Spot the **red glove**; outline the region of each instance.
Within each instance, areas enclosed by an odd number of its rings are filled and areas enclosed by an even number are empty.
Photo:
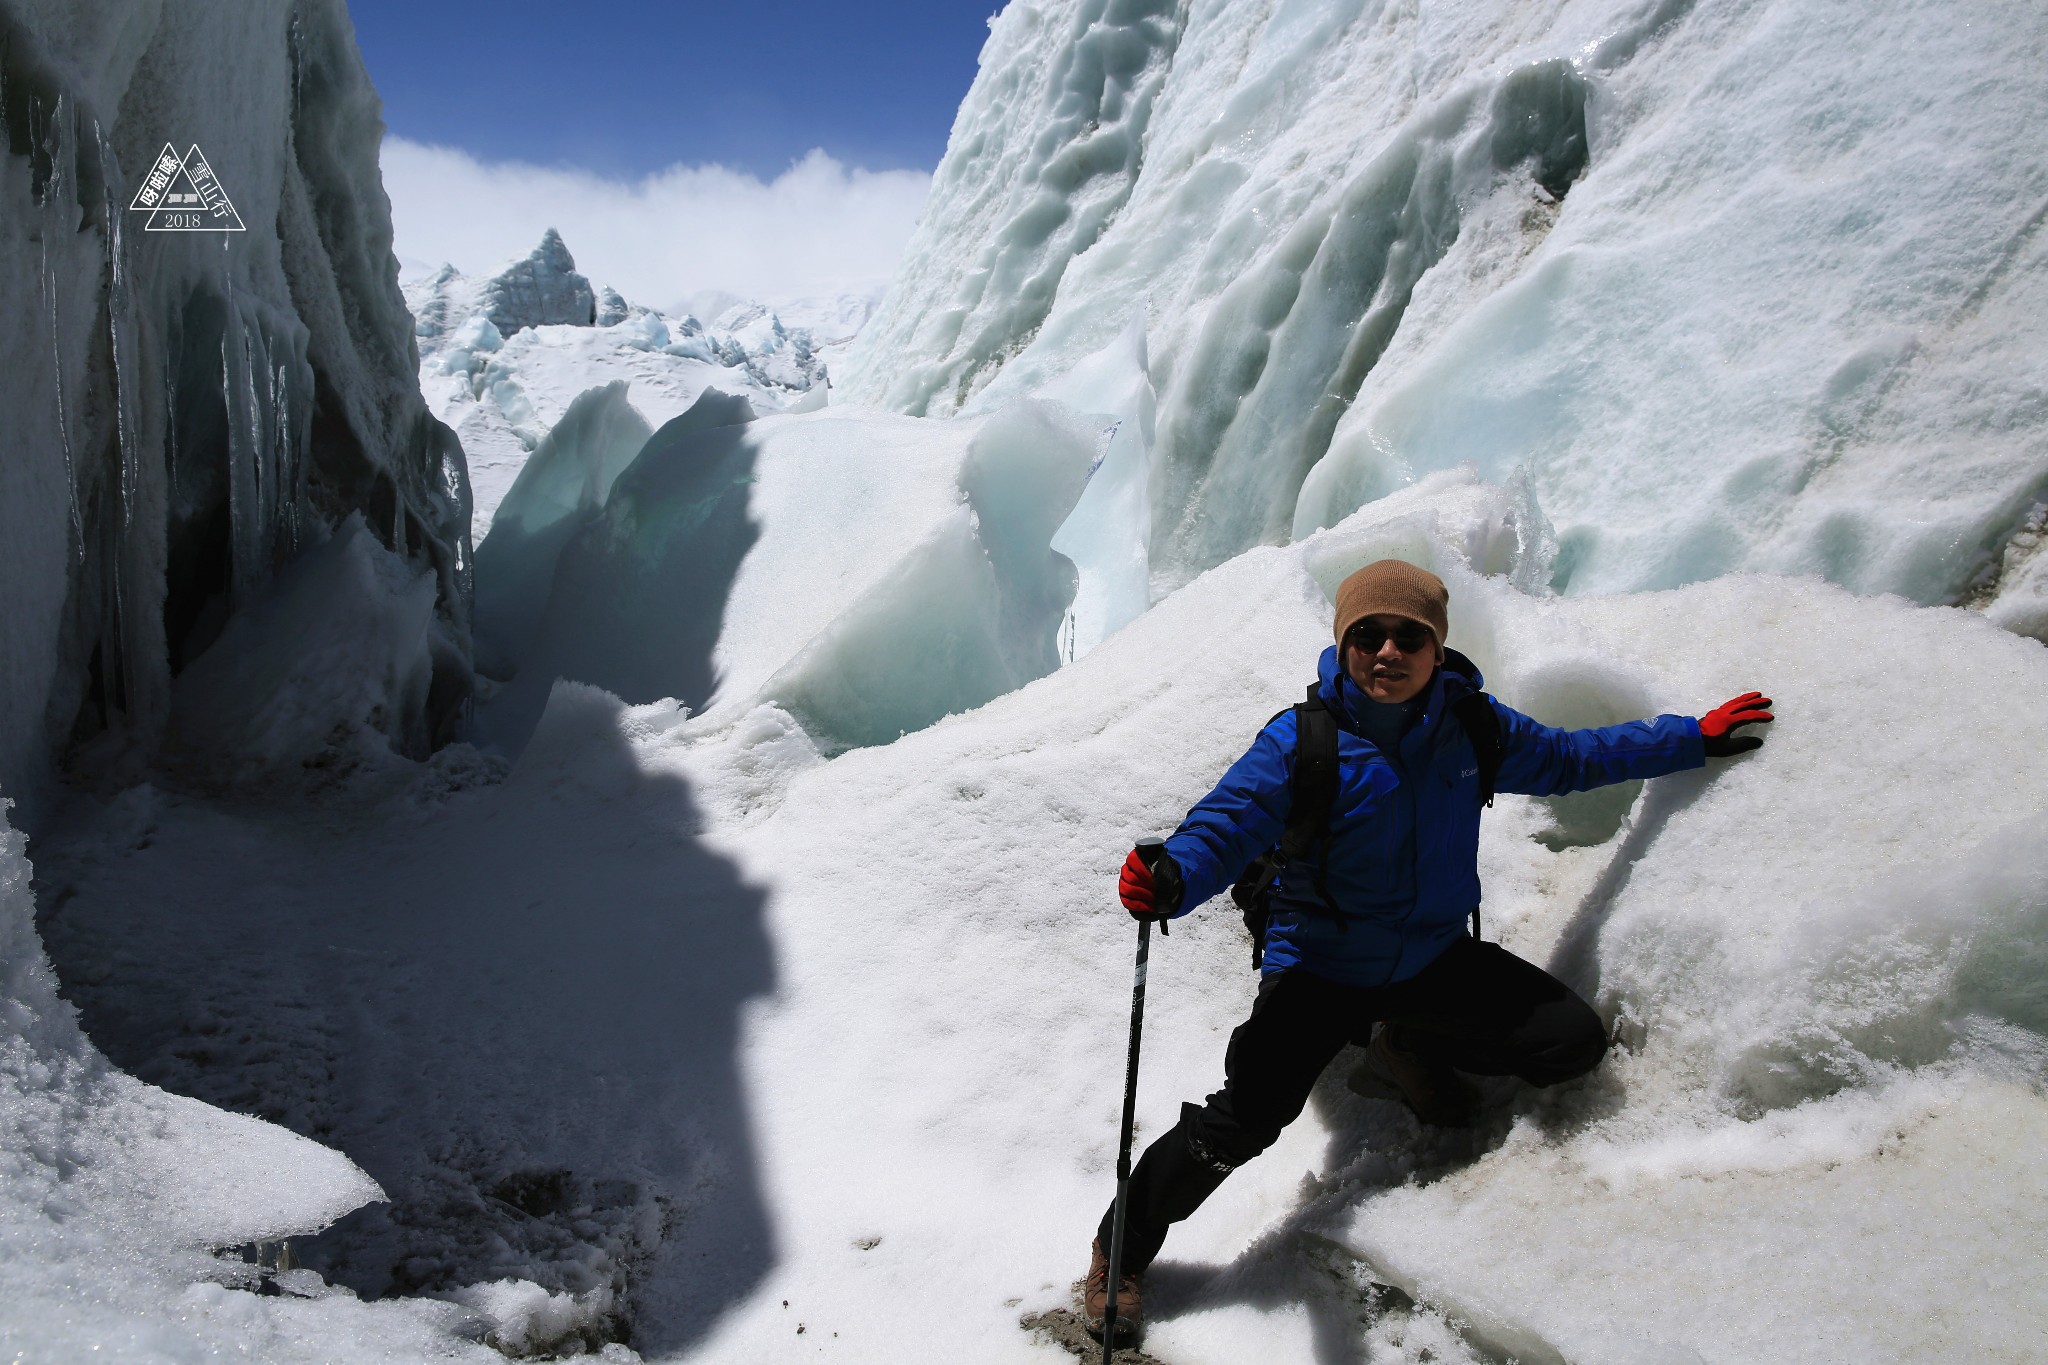
[[[1119,875],[1119,895],[1123,905],[1134,918],[1142,920],[1165,920],[1179,908],[1183,887],[1178,867],[1168,855],[1160,853],[1157,873],[1146,863],[1135,848],[1127,857]]]
[[[1771,722],[1774,718],[1770,710],[1772,700],[1753,690],[1730,700],[1700,718],[1699,723],[1706,755],[1710,757],[1724,757],[1760,748],[1763,741],[1761,735],[1737,735],[1732,732],[1742,725]]]

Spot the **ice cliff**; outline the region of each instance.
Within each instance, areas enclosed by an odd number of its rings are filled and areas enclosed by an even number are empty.
[[[401,748],[422,753],[454,730],[468,694],[468,487],[460,448],[419,397],[410,322],[397,286],[388,209],[378,176],[379,110],[341,0],[181,6],[8,2],[0,5],[0,106],[8,147],[0,162],[0,304],[10,319],[2,367],[11,442],[0,472],[0,533],[13,551],[0,627],[0,769],[10,793],[31,800],[58,754],[94,770],[130,772],[179,727],[176,679],[209,651],[233,614],[260,602],[282,568],[357,515],[397,577],[426,579],[430,609],[404,644],[426,685],[325,720],[327,725],[380,731]],[[166,144],[178,158],[198,145],[245,231],[174,230],[130,205]]]
[[[920,414],[982,411],[1064,375],[1136,324],[1144,330],[1159,410],[1145,537],[1161,591],[1253,545],[1300,537],[1435,470],[1471,461],[1488,479],[1526,478],[1559,533],[1556,585],[1570,593],[1670,586],[1740,569],[1821,575],[1855,590],[1985,606],[2012,628],[2048,636],[2036,543],[2048,482],[2048,389],[2036,359],[2048,343],[2048,88],[2039,9],[2023,3],[1866,7],[1589,0],[1527,6],[1227,3],[1216,0],[1018,0],[998,16],[898,282],[842,371],[844,397]]]

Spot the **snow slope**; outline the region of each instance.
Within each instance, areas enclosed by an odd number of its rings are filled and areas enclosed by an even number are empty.
[[[1065,1301],[1111,1181],[1132,931],[1113,901],[1113,872],[1134,834],[1168,828],[1314,664],[1340,577],[1386,552],[1433,564],[1451,583],[1453,635],[1507,701],[1561,724],[1703,707],[1755,681],[1771,687],[1781,717],[1763,751],[1683,778],[1549,802],[1503,796],[1483,828],[1489,933],[1574,982],[1615,1025],[1622,1044],[1597,1076],[1553,1094],[1497,1086],[1490,1121],[1473,1135],[1418,1130],[1402,1110],[1346,1093],[1339,1061],[1303,1120],[1175,1235],[1155,1276],[1151,1353],[1172,1362],[1272,1359],[1644,1361],[2022,1359],[2044,1328],[2039,1297],[2001,1284],[2048,1251],[2048,1212],[2027,1161],[2048,1128],[2039,990],[2044,872],[2025,832],[2048,810],[2048,781],[2005,758],[2048,737],[2010,698],[2048,688],[2048,654],[1968,613],[1861,597],[1815,582],[1738,575],[1674,591],[1575,600],[1522,591],[1547,566],[1515,497],[1459,474],[1440,475],[1292,548],[1255,550],[1191,583],[1078,661],[969,713],[830,760],[782,706],[694,717],[563,683],[509,780],[456,760],[387,778],[390,806],[314,822],[145,793],[149,847],[70,860],[50,874],[69,899],[50,932],[60,961],[103,963],[104,982],[80,985],[85,1018],[123,1064],[207,1098],[250,1093],[354,1155],[395,1200],[311,1242],[308,1260],[358,1291],[454,1291],[510,1276],[564,1296],[616,1292],[614,1330],[649,1359],[903,1358],[906,1306],[936,1293],[951,1309],[917,1326],[933,1359],[1060,1359],[1018,1320]],[[1209,906],[1155,944],[1139,1110],[1142,1139],[1210,1088],[1254,984],[1236,915]],[[211,1019],[280,1018],[281,1036],[200,1050]],[[1900,640],[1942,715],[1897,708]],[[213,911],[183,922],[133,913],[140,890]]]
[[[2040,589],[2004,551],[2031,552],[2048,489],[2048,399],[2039,364],[2048,329],[2048,84],[2048,20],[2024,0],[1883,6],[1621,0],[1430,4],[1050,0],[1010,4],[996,22],[898,282],[843,370],[844,398],[926,415],[981,411],[1059,378],[1134,324],[1145,328],[1159,413],[1148,541],[1162,590],[1253,545],[1302,536],[1431,471],[1472,461],[1492,480],[1525,469],[1561,537],[1558,584],[1573,593],[1669,586],[1741,569],[1806,574],[1926,603],[2015,595],[2002,621],[2040,632]]]

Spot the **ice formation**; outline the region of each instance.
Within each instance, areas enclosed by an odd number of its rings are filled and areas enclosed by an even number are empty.
[[[397,727],[445,737],[467,694],[468,493],[461,451],[418,398],[409,321],[396,285],[388,216],[377,174],[378,107],[339,0],[241,4],[166,9],[12,2],[0,9],[0,105],[9,151],[0,161],[0,220],[10,440],[0,497],[11,561],[8,606],[0,615],[5,694],[0,699],[0,772],[32,811],[49,759],[68,749],[122,772],[155,749],[171,712],[172,680],[215,641],[231,613],[259,602],[278,570],[354,511],[389,551],[433,576],[432,684]],[[128,205],[166,143],[201,146],[246,231],[150,231]]]
[[[483,669],[496,676],[509,677],[525,654],[544,610],[561,547],[604,507],[616,477],[634,460],[653,431],[627,399],[628,381],[617,380],[579,395],[522,465],[485,538],[479,543],[475,625]]]
[[[1689,775],[1548,801],[1502,796],[1482,825],[1487,933],[1577,986],[1614,1028],[1612,1058],[1586,1083],[1540,1093],[1500,1084],[1479,1130],[1437,1132],[1327,1076],[1304,1118],[1176,1233],[1152,1279],[1151,1354],[1179,1365],[1252,1359],[1643,1362],[2026,1359],[2048,1325],[2026,1273],[2048,1255],[2048,1208],[2029,1165],[2048,1127],[2048,864],[2042,857],[2048,598],[2042,121],[2048,23],[2017,2],[1863,10],[1571,0],[1545,6],[1018,0],[997,19],[916,246],[877,316],[821,306],[812,358],[855,330],[844,403],[804,412],[796,311],[719,307],[710,328],[592,290],[590,320],[500,328],[475,281],[448,271],[412,286],[423,388],[495,470],[498,520],[478,555],[482,739],[351,779],[321,720],[410,748],[417,696],[434,692],[447,593],[428,541],[337,511],[297,563],[159,698],[173,737],[238,772],[328,772],[336,804],[302,817],[147,784],[75,807],[37,850],[37,908],[50,955],[111,1068],[73,1027],[34,942],[21,840],[0,830],[2,1243],[28,1292],[0,1307],[0,1346],[363,1361],[584,1351],[661,1360],[1059,1358],[1027,1325],[1065,1303],[1111,1181],[1132,944],[1112,881],[1133,836],[1166,830],[1309,675],[1342,576],[1390,553],[1435,567],[1452,587],[1452,636],[1504,700],[1554,724],[1597,724],[1767,688],[1780,715],[1763,750]],[[58,332],[9,342],[87,496],[74,520],[60,461],[0,462],[0,530],[23,550],[0,621],[10,696],[49,682],[68,555],[106,520],[108,432],[86,345],[102,243],[90,219],[27,313]],[[1254,988],[1235,914],[1208,906],[1153,946],[1139,1138],[1209,1089]],[[308,1239],[283,1296],[196,1247],[314,1227],[372,1191],[388,1197]],[[7,0],[9,134],[40,34],[93,35]],[[112,23],[70,70],[156,71]],[[333,64],[307,4],[278,49]],[[154,1163],[150,1184],[90,1145],[102,1131]],[[307,366],[337,344],[299,301]],[[0,160],[26,204],[41,161]],[[332,1152],[207,1105],[261,1113]]]
[[[309,1044],[436,984],[455,1004],[321,1057],[338,1075],[273,1092],[332,1123],[400,1204],[310,1246],[326,1275],[371,1289],[394,1262],[463,1287],[516,1276],[529,1287],[463,1292],[520,1324],[588,1328],[605,1284],[645,1356],[720,1361],[784,1355],[800,1323],[852,1359],[901,1358],[903,1304],[936,1293],[960,1307],[924,1325],[934,1355],[995,1361],[1049,1358],[1017,1320],[1062,1303],[1111,1182],[1131,942],[1112,879],[1133,834],[1168,827],[1298,684],[1327,637],[1330,588],[1361,561],[1393,553],[1435,566],[1452,585],[1453,636],[1507,701],[1562,724],[1702,707],[1756,680],[1770,685],[1781,717],[1763,751],[1681,779],[1551,801],[1502,796],[1483,827],[1489,935],[1572,980],[1613,1022],[1620,1045],[1593,1082],[1556,1094],[1499,1090],[1490,1123],[1472,1135],[1422,1130],[1399,1108],[1349,1095],[1337,1066],[1302,1121],[1177,1233],[1154,1280],[1150,1352],[1175,1363],[1311,1358],[1343,1348],[1366,1360],[1815,1360],[1847,1341],[1859,1360],[1995,1359],[2044,1327],[2014,1271],[2048,1254],[2042,1201],[2025,1160],[2048,1121],[2040,996],[2044,868],[2026,833],[2048,812],[2048,780],[2006,758],[2048,737],[2014,698],[2048,689],[2048,654],[1971,613],[1856,596],[1826,584],[1741,574],[1673,591],[1577,599],[1544,593],[1551,547],[1526,498],[1458,472],[1433,475],[1293,547],[1254,549],[1171,595],[1076,661],[969,713],[827,760],[789,709],[772,703],[690,718],[672,701],[631,708],[593,688],[563,683],[511,778],[350,838],[299,833],[161,800],[150,845],[93,874],[55,932],[60,957],[118,966],[82,1003],[124,1056],[203,1095],[244,1083],[248,1068],[198,1057],[209,1017],[247,1017],[291,987],[209,964],[263,915],[249,870],[302,879],[309,912],[272,931],[346,983],[293,1016]],[[1141,1135],[1208,1090],[1253,986],[1235,913],[1208,906],[1155,946],[1140,1093]],[[216,909],[200,931],[121,911],[140,887]],[[1903,638],[1941,719],[1897,706]],[[782,554],[768,598],[799,598],[814,562]],[[227,841],[243,864],[229,886],[198,850]],[[363,953],[320,954],[338,916]],[[655,1195],[676,1201],[667,1232],[647,1241]],[[726,1278],[707,1284],[691,1257],[709,1245]]]
[[[1531,7],[1054,2],[1010,5],[996,22],[898,283],[841,371],[843,398],[926,414],[981,410],[1043,387],[1141,321],[1159,401],[1148,548],[1162,590],[1253,545],[1303,535],[1431,471],[1471,461],[1490,479],[1525,470],[1559,534],[1558,585],[1573,593],[1669,586],[1741,569],[1818,574],[1862,592],[1896,592],[1923,603],[1996,598],[2004,552],[2048,487],[2048,411],[2037,357],[2048,342],[2048,153],[2035,131],[2048,119],[2048,87],[2035,77],[2048,46],[2038,9],[2025,3],[1820,10],[1788,2],[1745,8],[1602,0]]]
[[[595,323],[597,303],[590,282],[575,270],[574,261],[560,235],[552,227],[545,232],[541,242],[527,258],[513,263],[484,283],[481,293],[483,313],[503,337],[527,328],[550,324],[589,326]]]
[[[768,697],[799,715],[818,743],[834,749],[883,742],[990,699],[1058,667],[1058,628],[1075,594],[1074,570],[1048,543],[1080,496],[1101,439],[1101,426],[1052,403],[1022,402],[983,421],[938,424],[874,415],[844,420],[834,411],[755,418],[745,400],[707,392],[696,406],[657,431],[564,541],[513,541],[520,583],[546,589],[523,600],[544,607],[530,639],[521,634],[517,676],[479,715],[485,733],[515,749],[533,726],[557,677],[598,685],[634,700],[670,699],[729,718]]]
[[[600,286],[590,301],[563,280],[577,281],[566,245],[552,230],[530,256],[487,278],[464,276],[448,265],[404,282],[405,299],[415,318],[421,388],[433,413],[457,432],[468,460],[474,513],[473,538],[480,547],[493,525],[498,507],[529,458],[579,397],[610,382],[630,384],[628,403],[653,427],[687,410],[707,388],[745,395],[762,413],[803,408],[825,400],[830,359],[846,348],[873,306],[866,298],[800,301],[779,309],[748,301],[723,303],[710,326],[690,314],[674,317],[628,302],[615,288]],[[548,309],[533,300],[540,294],[574,296],[573,305]],[[506,300],[529,299],[507,311]]]
[[[263,599],[229,619],[218,640],[186,668],[173,685],[169,741],[191,769],[228,782],[250,782],[318,763],[334,748],[337,729],[348,738],[375,737],[398,751],[424,757],[435,745],[423,726],[433,675],[432,629],[436,586],[431,573],[398,557],[378,543],[360,514],[351,514],[331,537],[286,566]]]

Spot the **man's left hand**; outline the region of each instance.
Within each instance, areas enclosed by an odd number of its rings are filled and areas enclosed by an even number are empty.
[[[1726,757],[1760,748],[1763,742],[1762,735],[1740,735],[1733,733],[1739,726],[1770,722],[1775,718],[1770,710],[1773,701],[1759,692],[1752,691],[1730,700],[1701,717],[1699,723],[1707,757]]]

